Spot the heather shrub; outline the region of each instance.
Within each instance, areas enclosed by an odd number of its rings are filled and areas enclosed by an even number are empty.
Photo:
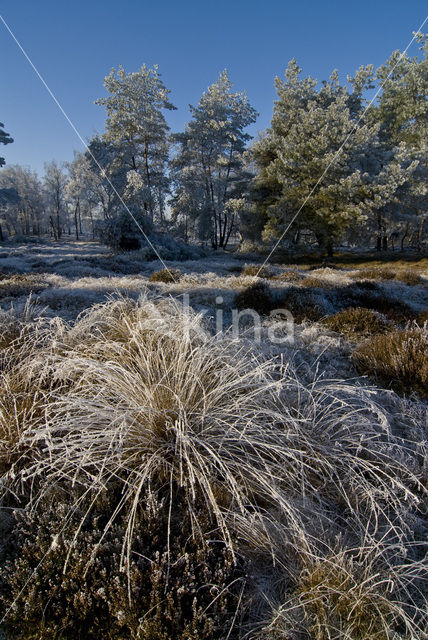
[[[296,322],[303,322],[304,320],[317,321],[327,314],[327,309],[323,298],[315,294],[315,292],[309,289],[303,289],[299,287],[290,287],[282,293],[276,306],[289,310],[292,314]]]
[[[360,306],[365,306],[387,316],[389,319],[398,323],[405,323],[415,318],[415,312],[406,302],[384,295],[377,296],[361,295],[358,300]]]
[[[386,280],[391,280],[395,278],[395,271],[382,267],[369,267],[362,269],[358,270],[354,277],[358,279]]]
[[[414,271],[410,270],[405,270],[403,271],[399,271],[395,276],[396,279],[410,286],[414,286],[419,285],[424,283],[424,280],[421,275],[420,275]]]
[[[397,271],[392,271],[394,270],[378,267],[360,269],[358,272],[353,275],[354,279],[365,279],[382,281],[387,280],[398,280],[410,286],[423,284],[424,280],[418,273],[409,269],[401,269]]]
[[[415,313],[411,307],[405,302],[387,295],[376,283],[369,283],[359,282],[354,284],[348,285],[337,290],[338,303],[345,308],[352,307],[360,307],[372,310],[384,315],[389,319],[400,323],[404,323],[415,318]]]
[[[181,277],[181,272],[176,269],[169,269],[166,268],[155,272],[150,275],[149,281],[154,282],[173,283],[179,281]]]
[[[326,326],[332,330],[342,334],[349,338],[358,338],[371,336],[372,334],[384,333],[391,327],[391,323],[379,313],[372,310],[360,307],[343,309],[335,314],[324,319]]]
[[[0,279],[0,298],[9,297],[27,296],[33,293],[37,293],[49,286],[49,283],[45,282],[41,276],[36,274],[16,274]]]
[[[290,269],[273,276],[273,280],[278,280],[280,281],[293,283],[298,282],[304,279],[305,275],[300,272],[296,269]]]
[[[335,285],[333,285],[329,282],[320,278],[313,276],[308,276],[302,280],[299,284],[304,287],[312,288],[316,288],[327,289]]]
[[[246,265],[242,268],[241,274],[247,276],[256,276],[262,278],[271,278],[273,275],[273,271],[269,265],[263,265],[252,264]]]
[[[408,326],[404,329],[390,332],[383,335],[377,335],[360,345],[352,354],[352,359],[360,373],[376,379],[387,385],[404,392],[418,392],[424,395],[428,395],[428,329],[415,324]]]
[[[382,289],[380,285],[370,280],[357,280],[354,284],[350,284],[343,287],[343,290],[350,293],[355,292],[357,293],[362,291],[367,292],[376,292],[378,293],[382,291]]]
[[[105,525],[111,515],[120,505],[120,492],[113,486],[93,497],[92,504],[86,499],[63,495],[42,503],[37,511],[17,514],[18,521],[10,536],[8,547],[9,559],[0,571],[0,600],[6,616],[6,630],[11,632],[15,640],[29,640],[34,638],[72,640],[77,638],[115,640],[138,638],[162,640],[213,640],[225,637],[225,629],[230,630],[232,639],[238,636],[232,622],[239,622],[238,595],[245,585],[244,573],[235,563],[230,551],[209,532],[213,524],[208,514],[195,507],[199,528],[198,537],[192,536],[192,524],[185,506],[179,488],[175,488],[173,516],[169,518],[169,506],[167,498],[142,491],[136,517],[134,542],[126,573],[122,571],[122,541],[126,533],[127,513],[123,512],[106,532]]]
[[[309,271],[311,271],[325,268],[337,270],[342,270],[342,267],[334,263],[327,261],[322,261],[321,263],[313,264],[309,266]]]
[[[275,306],[273,296],[271,290],[267,284],[262,282],[256,282],[243,290],[236,295],[234,301],[234,306],[239,309],[251,309],[262,315],[268,314]]]
[[[234,273],[241,273],[243,268],[242,265],[238,264],[233,264],[235,265],[231,265],[228,269],[229,272]]]

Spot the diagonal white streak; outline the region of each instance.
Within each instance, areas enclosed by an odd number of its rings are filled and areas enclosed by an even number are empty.
[[[303,208],[318,186],[342,150],[348,140],[358,127],[361,121],[364,117],[367,111],[373,103],[398,64],[406,54],[409,48],[415,40],[417,33],[421,31],[428,19],[428,15],[416,31],[405,49],[401,54],[394,65],[377,91],[362,113],[353,127],[346,137],[330,162],[299,208],[264,261],[257,272],[256,276],[258,276],[263,267],[269,260],[275,251],[290,228],[294,223],[300,214]]]
[[[106,180],[137,227],[146,241],[153,250],[164,267],[170,274],[175,283],[176,279],[161,257],[158,251],[142,228],[138,221],[128,207],[100,164],[91,151],[87,143],[83,138],[58,100],[37,68],[1,14],[0,19],[3,24],[40,80],[68,123],[71,127],[99,169],[102,175]]]

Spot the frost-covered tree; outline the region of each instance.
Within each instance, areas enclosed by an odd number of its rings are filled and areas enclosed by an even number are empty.
[[[122,163],[127,171],[127,187],[123,194],[125,198],[131,200],[133,205],[141,205],[153,219],[162,219],[165,194],[168,182],[166,176],[166,164],[168,157],[168,135],[169,129],[163,111],[175,109],[168,98],[169,92],[162,81],[156,64],[152,69],[144,65],[139,71],[127,74],[121,65],[118,70],[112,69],[109,75],[105,77],[104,84],[110,96],[96,100],[96,104],[104,106],[107,112],[106,129],[103,139],[107,142],[115,145]]]
[[[141,243],[141,228],[145,232],[152,227],[151,219],[138,197],[129,194],[130,174],[136,172],[130,172],[123,160],[126,149],[97,136],[91,140],[87,152],[78,160],[82,163],[81,174],[85,179],[85,191],[89,214],[93,230],[100,238],[104,242],[116,248],[137,248]]]
[[[107,220],[114,218],[119,210],[127,183],[127,168],[123,166],[119,150],[116,145],[96,136],[90,141],[87,152],[80,159],[84,166],[84,173],[86,178],[89,195],[89,200],[98,217]]]
[[[17,201],[17,195],[15,190],[6,189],[2,189],[0,192],[0,209],[3,210],[10,204],[14,205]],[[13,142],[13,140],[8,133],[3,130],[4,124],[0,122],[0,143],[5,145]],[[0,167],[4,166],[5,162],[4,157],[0,157]],[[3,233],[2,228],[0,223],[0,240],[3,241]]]
[[[98,185],[97,174],[93,174],[87,154],[79,152],[75,152],[73,162],[67,164],[69,174],[69,178],[65,188],[65,198],[71,209],[73,219],[76,241],[83,232],[83,226],[82,222],[84,218],[89,218],[91,221],[92,232],[94,232],[94,221],[93,217],[94,209],[98,209],[99,202],[95,190]]]
[[[55,240],[61,239],[67,211],[66,205],[65,190],[67,182],[67,176],[63,166],[53,161],[45,165],[44,186],[46,205],[49,216],[50,227]]]
[[[184,219],[188,228],[190,220],[195,237],[201,240],[209,240],[214,248],[225,248],[232,232],[236,229],[238,214],[241,205],[235,203],[241,200],[248,187],[249,175],[244,163],[244,151],[251,136],[244,132],[245,128],[256,120],[257,113],[249,103],[246,93],[232,92],[232,85],[225,70],[218,79],[203,95],[196,107],[190,106],[192,117],[184,132],[173,136],[179,149],[171,164],[172,179],[175,187],[175,195],[172,201],[173,213],[176,219]]]
[[[0,122],[0,143],[5,145],[13,142],[13,138],[9,134],[5,132],[3,128],[4,124]],[[0,157],[0,167],[5,165],[5,161],[4,157]]]
[[[388,235],[397,235],[401,238],[400,243],[403,249],[406,242],[412,239],[415,245],[420,246],[422,242],[424,227],[428,214],[427,204],[428,190],[428,36],[419,33],[416,38],[420,45],[421,55],[411,57],[396,50],[385,63],[376,71],[376,76],[382,88],[377,105],[370,110],[370,116],[380,124],[380,136],[385,146],[391,149],[399,145],[401,157],[406,157],[408,162],[413,160],[418,162],[417,168],[396,193],[394,198],[379,214],[379,224],[383,225],[385,243]]]
[[[10,165],[0,171],[0,192],[9,192],[11,197],[6,199],[3,203],[3,220],[9,235],[16,234],[28,235],[32,234],[39,235],[46,231],[46,222],[44,196],[41,182],[36,173],[27,167],[16,165]]]
[[[426,147],[428,135],[428,36],[418,33],[416,38],[420,46],[421,56],[410,57],[396,50],[386,62],[377,69],[376,74],[378,81],[382,87],[377,106],[372,112],[376,120],[381,123],[380,135],[390,145],[402,143],[408,143],[408,147],[417,150]]]
[[[278,95],[270,128],[262,139],[255,143],[252,150],[259,170],[253,186],[257,207],[262,209],[265,217],[264,237],[268,240],[279,238],[299,211],[298,228],[312,233],[321,249],[331,255],[333,248],[350,225],[364,221],[392,199],[396,191],[414,169],[415,165],[405,166],[391,150],[386,150],[379,139],[379,124],[364,120],[359,121],[364,103],[362,93],[372,82],[372,70],[369,66],[360,68],[354,78],[348,78],[351,89],[340,84],[337,71],[318,89],[316,79],[300,77],[301,70],[293,59],[288,65],[285,81],[276,77],[275,84]]]

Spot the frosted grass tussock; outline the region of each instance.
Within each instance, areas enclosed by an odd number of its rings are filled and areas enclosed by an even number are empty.
[[[311,636],[320,640],[345,639],[352,640],[417,639],[426,637],[425,631],[428,620],[424,583],[427,577],[427,569],[423,561],[401,560],[398,546],[368,543],[359,547],[347,549],[331,548],[325,555],[301,554],[296,567],[295,586],[292,593],[287,593],[282,603],[270,602],[270,619],[260,633],[252,636],[261,640],[274,637],[278,640],[305,636],[309,632]],[[290,635],[290,628],[295,631]]]
[[[46,406],[46,394],[41,385],[34,382],[29,383],[19,371],[15,370],[0,374],[0,494],[20,491],[20,483],[24,476],[23,469],[38,463],[40,458],[40,449],[31,443],[34,431],[44,424],[44,413]]]
[[[185,489],[190,504],[202,496],[215,515],[224,535],[228,539],[227,514],[235,509],[245,512],[252,495],[271,503],[282,499],[277,487],[280,483],[281,443],[277,425],[282,417],[276,406],[277,386],[272,363],[258,362],[229,343],[216,344],[204,331],[197,315],[185,318],[173,302],[156,305],[146,300],[138,305],[122,299],[84,316],[73,330],[73,343],[85,334],[86,344],[81,343],[58,359],[58,366],[78,381],[68,394],[59,396],[49,409],[53,415],[47,429],[39,435],[47,444],[46,468],[41,471],[55,478],[72,477],[87,486],[119,477],[123,478],[127,500],[134,504],[146,484],[155,487],[170,481]]]
[[[417,507],[424,489],[410,457],[412,448],[394,436],[388,415],[377,403],[374,392],[335,381],[314,380],[310,385],[301,383],[289,363],[262,359],[238,342],[214,340],[203,328],[200,316],[184,311],[174,300],[154,302],[143,298],[137,303],[127,299],[112,300],[83,314],[75,326],[62,336],[63,347],[51,355],[55,375],[73,380],[73,384],[50,397],[48,422],[25,437],[44,449],[43,458],[26,475],[30,478],[44,477],[48,486],[70,480],[86,490],[100,490],[112,481],[122,483],[123,495],[120,508],[129,509],[126,543],[129,554],[138,503],[143,491],[169,487],[171,510],[174,506],[174,491],[184,491],[190,513],[196,512],[195,505],[203,502],[216,519],[222,538],[230,544],[237,526],[244,537],[253,535],[237,524],[245,520],[258,523],[270,540],[270,526],[263,526],[277,512],[290,540],[302,547],[310,547],[311,521],[330,523],[373,535],[384,526],[402,540],[408,535],[407,513]]]

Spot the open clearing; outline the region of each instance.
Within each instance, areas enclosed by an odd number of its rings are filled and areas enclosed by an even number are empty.
[[[143,262],[138,252],[114,254],[96,242],[81,242],[3,245],[0,254],[0,357],[2,385],[0,396],[0,462],[2,497],[0,559],[15,562],[2,568],[9,625],[19,624],[23,638],[57,638],[55,629],[91,629],[94,638],[249,638],[271,640],[294,638],[330,639],[332,625],[342,639],[426,638],[427,622],[423,582],[426,578],[428,418],[427,259],[378,261],[347,255],[328,265],[305,263],[261,265],[249,257],[217,252],[197,261],[171,262]],[[180,627],[173,627],[180,611]]]

